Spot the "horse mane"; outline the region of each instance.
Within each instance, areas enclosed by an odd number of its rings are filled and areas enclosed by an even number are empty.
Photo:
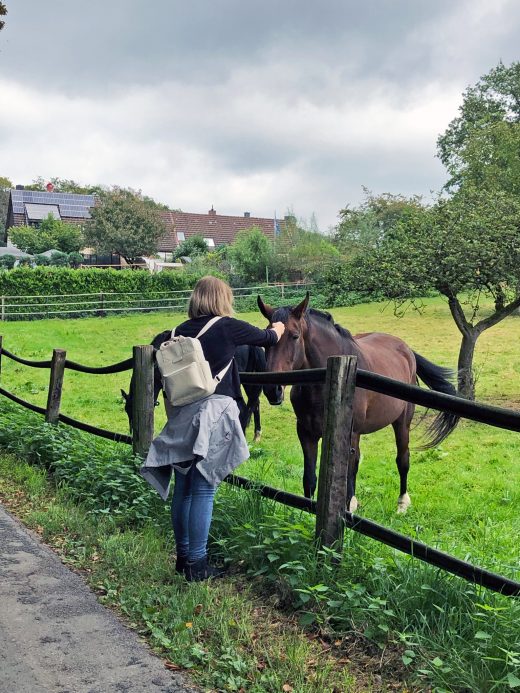
[[[335,330],[342,338],[350,340],[354,338],[349,330],[334,322],[334,318],[329,312],[318,310],[310,307],[305,313],[304,317],[307,323],[311,323],[311,319],[316,318],[325,328]],[[276,308],[271,319],[274,322],[278,321],[286,323],[291,313],[291,306],[283,306],[285,307]]]
[[[151,343],[155,350],[158,350],[162,343],[163,343],[169,339],[170,339],[171,335],[171,330],[167,330],[162,332],[154,337]]]

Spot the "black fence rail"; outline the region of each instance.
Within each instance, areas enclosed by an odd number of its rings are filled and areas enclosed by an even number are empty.
[[[112,365],[96,368],[65,360],[63,350],[54,350],[52,359],[48,361],[32,361],[21,358],[2,348],[2,340],[0,336],[0,371],[2,355],[29,367],[51,369],[48,403],[46,408],[35,405],[0,387],[0,395],[55,422],[59,422],[110,440],[132,445],[136,454],[145,454],[153,435],[153,350],[151,346],[134,347],[133,357]],[[508,596],[520,597],[520,583],[457,558],[369,520],[346,511],[346,484],[330,483],[336,474],[345,480],[350,443],[349,438],[342,448],[335,446],[334,454],[327,457],[328,451],[323,449],[317,500],[313,500],[233,475],[224,480],[232,485],[247,490],[253,490],[266,498],[317,516],[317,539],[325,544],[342,544],[345,527],[378,541],[431,565],[461,577],[465,580]],[[430,408],[455,414],[464,418],[513,431],[520,431],[520,412],[479,403],[409,385],[363,370],[357,370],[355,357],[330,357],[327,368],[279,373],[241,373],[241,383],[324,386],[326,407],[324,442],[336,434],[338,424],[346,424],[333,397],[350,386],[352,399],[355,386],[375,391]],[[59,388],[58,408],[52,409],[53,383],[66,368],[93,374],[117,373],[133,369],[135,388],[132,436],[105,430],[69,417],[59,412],[61,383]]]

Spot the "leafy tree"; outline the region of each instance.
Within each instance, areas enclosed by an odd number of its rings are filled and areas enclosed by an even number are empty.
[[[520,193],[520,159],[519,155],[520,135],[520,62],[514,62],[507,68],[501,61],[498,66],[482,77],[475,85],[468,88],[463,96],[463,102],[459,109],[459,116],[452,121],[445,132],[438,139],[438,156],[446,167],[450,177],[446,188],[451,190],[456,189],[466,181],[482,186],[498,187],[513,192]]]
[[[91,218],[87,223],[85,229],[85,241],[88,246],[92,246],[99,254],[116,252],[126,259],[129,264],[134,264],[139,257],[156,254],[159,240],[165,232],[165,227],[158,210],[145,202],[140,194],[126,189],[115,188],[110,191],[104,191],[99,197],[99,202],[91,210]]]
[[[32,254],[39,254],[51,249],[55,249],[66,253],[77,252],[84,246],[84,240],[81,228],[73,224],[68,224],[49,215],[46,219],[44,219],[39,227],[24,226],[18,227],[12,227],[9,232],[10,237],[14,245],[23,251]]]
[[[5,3],[1,2],[0,3],[0,17],[5,16],[7,13],[7,9]],[[0,30],[2,30],[3,29],[5,25],[5,21],[0,19]]]
[[[5,242],[5,230],[6,226],[9,197],[9,190],[14,187],[11,181],[6,177],[0,176],[0,243]]]
[[[15,246],[24,252],[32,254],[39,254],[46,251],[52,247],[52,240],[45,234],[41,234],[37,228],[29,226],[21,226],[19,227],[12,227],[9,231],[10,240]]]
[[[71,179],[62,179],[57,177],[53,177],[49,179],[45,179],[40,176],[33,180],[31,184],[25,186],[25,190],[43,191],[47,190],[47,185],[50,181],[54,187],[54,192],[61,193],[84,194],[101,194],[105,189],[103,186],[97,185],[83,185]]]
[[[45,179],[41,176],[33,180],[30,185],[24,186],[28,190],[46,191],[46,187],[49,182],[53,184],[55,193],[67,193],[95,195],[101,195],[110,191],[106,186],[96,184],[92,185],[83,185],[71,179],[61,179],[56,177]],[[169,210],[168,206],[162,203],[157,202],[152,198],[130,188],[117,188],[126,191],[130,194],[140,197],[143,203],[153,208],[164,210]]]
[[[42,221],[39,230],[42,234],[47,234],[51,240],[51,245],[48,249],[53,248],[66,253],[77,252],[84,246],[84,241],[83,232],[80,226],[67,223],[55,218],[49,214],[48,217]]]
[[[327,237],[316,231],[311,231],[299,228],[289,230],[290,236],[284,230],[276,243],[276,253],[272,259],[271,265],[278,279],[282,280],[289,279],[297,273],[313,279],[319,277],[326,267],[340,258],[340,253]]]
[[[392,231],[396,224],[423,207],[421,196],[408,197],[386,193],[375,195],[366,188],[363,188],[365,199],[358,207],[347,206],[339,212],[340,221],[334,230],[332,237],[333,241],[344,256],[351,257],[372,250],[380,246]]]
[[[208,246],[202,235],[193,235],[181,242],[173,254],[174,261],[182,257],[188,257],[192,258],[205,255],[209,252]]]
[[[229,252],[229,257],[231,264],[233,273],[240,279],[247,282],[251,281],[255,282],[264,280],[266,276],[266,268],[270,266],[273,252],[271,243],[264,233],[257,227],[253,227],[249,229],[240,231],[237,235],[234,242],[231,246]]]
[[[475,388],[472,366],[475,347],[480,334],[513,313],[520,305],[520,200],[502,191],[490,191],[467,185],[450,199],[440,199],[431,208],[418,211],[397,224],[388,240],[369,254],[356,258],[351,265],[352,288],[378,293],[399,303],[423,295],[433,288],[446,297],[454,321],[462,336],[458,362],[458,389],[465,397],[474,398]],[[495,307],[490,311],[489,302]]]

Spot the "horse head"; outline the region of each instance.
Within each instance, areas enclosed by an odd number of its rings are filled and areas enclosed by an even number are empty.
[[[275,322],[283,322],[285,326],[285,331],[277,344],[267,349],[267,371],[284,371],[297,370],[303,368],[306,360],[305,351],[305,338],[307,327],[305,316],[309,302],[309,291],[304,298],[298,305],[275,308],[264,303],[259,295],[257,300],[260,311],[267,319],[271,325]]]

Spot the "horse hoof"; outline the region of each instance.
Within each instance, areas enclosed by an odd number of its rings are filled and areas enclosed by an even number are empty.
[[[259,443],[261,439],[261,434],[260,432],[256,432],[253,439],[253,443]]]
[[[353,513],[354,512],[358,509],[358,502],[355,496],[354,495],[351,499],[349,508],[349,512]]]
[[[400,514],[406,513],[406,512],[408,508],[411,504],[411,500],[408,494],[409,493],[404,494],[398,498],[398,502],[397,513]]]

